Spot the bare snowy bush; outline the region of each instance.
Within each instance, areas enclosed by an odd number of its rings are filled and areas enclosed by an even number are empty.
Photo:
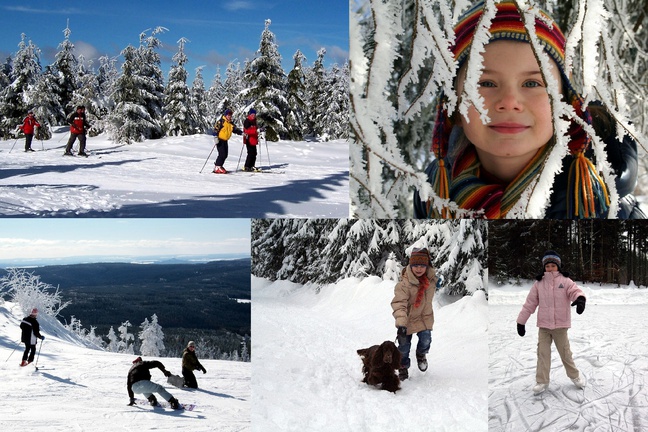
[[[38,308],[39,312],[54,317],[55,317],[71,302],[63,302],[58,288],[41,281],[39,276],[30,273],[23,269],[12,268],[7,270],[8,274],[0,279],[0,293],[4,292],[8,293],[12,301],[20,305],[22,312],[27,315],[30,313],[33,308]]]

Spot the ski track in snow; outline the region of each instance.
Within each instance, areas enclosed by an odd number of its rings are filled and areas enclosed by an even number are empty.
[[[467,298],[443,308],[435,303],[435,327],[428,359],[430,367],[426,373],[419,372],[412,352],[413,365],[410,369],[410,378],[401,384],[402,389],[395,394],[377,389],[362,382],[362,362],[355,350],[395,339],[395,327],[390,304],[395,283],[373,277],[361,281],[352,279],[324,288],[317,296],[312,289],[283,281],[270,284],[262,279],[253,278],[253,362],[252,429],[256,431],[380,431],[396,429],[406,431],[455,431],[460,432],[483,431],[487,430],[487,308],[485,299]]]
[[[33,366],[19,367],[24,346],[16,343],[20,338],[19,319],[16,314],[7,313],[6,305],[0,305],[0,353],[3,357],[0,366],[0,392],[2,399],[0,406],[0,431],[89,431],[98,432],[133,431],[175,431],[179,430],[241,432],[250,430],[251,363],[200,359],[208,374],[195,373],[200,387],[196,390],[180,389],[167,384],[164,375],[157,369],[151,370],[152,381],[162,385],[182,403],[196,403],[197,407],[192,411],[179,411],[140,405],[130,406],[126,386],[126,376],[136,355],[118,354],[84,348],[64,331],[54,330],[46,322],[48,317],[40,316],[41,330],[46,337],[42,345],[38,363],[42,369],[36,372]],[[181,358],[156,358],[143,356],[145,360],[160,360],[169,371],[181,376]]]
[[[349,196],[348,179],[349,169],[348,142],[343,140],[327,142],[298,142],[286,141],[263,143],[258,148],[257,166],[269,169],[275,173],[257,173],[233,172],[225,176],[211,173],[217,153],[214,149],[201,174],[201,169],[214,145],[213,137],[209,135],[172,137],[118,146],[103,135],[87,138],[87,150],[92,154],[88,157],[62,157],[69,132],[56,132],[50,140],[32,142],[33,153],[24,153],[24,139],[19,139],[11,152],[14,140],[0,141],[0,215],[24,217],[44,216],[59,217],[218,217],[241,218],[298,217],[349,217]],[[246,155],[240,136],[234,136],[229,142],[229,156],[224,166],[234,172],[240,157],[239,169],[243,168]]]
[[[576,366],[587,379],[586,387],[582,390],[576,388],[567,376],[554,344],[552,348],[551,381],[548,390],[536,397],[531,390],[535,384],[537,333],[536,320],[537,312],[527,321],[525,337],[517,336],[516,320],[529,290],[491,290],[489,310],[490,320],[489,332],[490,346],[489,371],[489,431],[545,431],[636,432],[648,430],[648,393],[645,388],[648,371],[648,347],[646,343],[647,290],[599,290],[586,288],[587,304],[583,315],[577,315],[572,307],[572,327],[569,331],[570,344]]]

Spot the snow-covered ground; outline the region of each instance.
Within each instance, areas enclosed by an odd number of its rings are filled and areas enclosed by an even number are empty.
[[[516,331],[516,320],[533,281],[526,281],[521,287],[509,285],[497,286],[491,281],[489,292],[490,339],[489,380],[489,431],[595,431],[600,432],[623,431],[648,431],[648,346],[646,342],[646,318],[648,314],[648,289],[633,287],[618,288],[611,286],[592,284],[582,285],[587,298],[586,309],[581,316],[572,311],[572,326],[568,334],[575,364],[588,380],[585,390],[578,390],[566,375],[558,354],[552,344],[551,382],[547,391],[537,396],[533,395],[532,388],[535,384],[536,354],[537,341],[536,312],[527,323],[525,337],[519,337]]]
[[[201,174],[201,169],[214,145],[214,138],[209,135],[164,138],[126,145],[115,144],[104,135],[88,138],[87,149],[93,154],[87,157],[62,157],[69,134],[66,128],[57,128],[51,140],[32,142],[33,153],[24,153],[24,139],[19,139],[12,151],[14,140],[0,141],[0,216],[111,217],[217,217],[240,218],[303,217],[345,218],[349,216],[349,159],[348,142],[344,140],[326,142],[286,141],[262,143],[258,148],[257,166],[274,173],[254,173],[237,172],[226,175],[212,174],[217,151],[213,152]],[[230,142],[226,170],[235,171],[241,154],[239,169],[243,168],[246,155],[241,136],[234,135]]]
[[[420,373],[414,363],[410,370],[410,379],[403,382],[401,390],[395,394],[362,384],[361,360],[356,353],[357,349],[395,339],[396,332],[390,306],[395,282],[372,277],[364,279],[348,279],[334,285],[325,286],[317,295],[312,288],[283,281],[272,282],[253,277],[252,287],[253,375],[252,404],[252,431],[448,431],[467,432],[487,430],[487,342],[488,308],[483,292],[452,303],[441,295],[435,297],[435,323],[427,373]]]
[[[250,363],[209,360],[201,360],[208,374],[196,373],[200,389],[192,390],[180,389],[167,384],[164,375],[157,369],[152,370],[152,380],[162,385],[182,403],[196,403],[195,411],[178,411],[141,405],[128,406],[129,399],[126,389],[126,377],[132,361],[137,356],[98,351],[87,348],[53,319],[40,315],[41,332],[46,336],[38,360],[39,372],[33,366],[19,367],[23,349],[18,344],[20,340],[19,324],[23,316],[10,302],[0,306],[0,352],[2,359],[0,365],[0,431],[134,431],[225,431],[230,432],[250,430],[250,406],[251,370]],[[144,357],[145,360],[160,360],[171,373],[181,375],[181,359]]]

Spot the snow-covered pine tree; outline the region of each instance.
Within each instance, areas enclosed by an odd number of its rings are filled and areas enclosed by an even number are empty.
[[[287,89],[286,87],[288,110],[285,116],[285,125],[287,130],[288,136],[291,140],[302,141],[304,132],[304,119],[307,109],[304,99],[306,95],[305,76],[303,63],[306,61],[306,57],[302,54],[300,50],[297,50],[293,57],[294,63],[293,69],[289,73],[287,79]]]
[[[47,66],[34,85],[25,95],[29,105],[33,107],[35,117],[41,125],[35,138],[41,140],[45,140],[50,139],[52,135],[50,127],[59,124],[60,118],[64,117],[64,111],[60,103],[60,97],[57,90],[58,81],[52,72],[50,66]]]
[[[165,349],[163,339],[164,339],[164,335],[162,331],[162,327],[159,325],[157,315],[153,313],[150,323],[146,317],[144,321],[140,326],[141,330],[139,334],[139,339],[141,340],[140,353],[145,356],[159,356],[163,354]]]
[[[74,92],[79,88],[78,76],[79,70],[79,62],[74,53],[74,44],[69,40],[71,32],[69,25],[64,30],[64,40],[58,46],[58,51],[52,66],[53,71],[58,80],[58,84],[57,89],[61,105],[67,116],[74,111],[76,106],[73,101]],[[60,124],[66,124],[65,117],[58,119]]]
[[[326,52],[326,48],[320,48],[317,53],[317,58],[312,67],[307,70],[305,77],[306,78],[307,102],[309,109],[306,119],[307,135],[318,136],[324,132],[323,121],[325,114],[326,106],[328,103],[328,91],[326,79],[326,71],[323,63]]]
[[[112,139],[119,143],[139,142],[148,137],[152,129],[157,129],[156,123],[146,108],[146,98],[142,95],[143,89],[141,79],[137,72],[137,51],[133,46],[129,46],[121,52],[124,59],[122,66],[122,73],[114,84],[114,96],[115,108],[109,115],[109,128]]]
[[[239,63],[230,62],[226,70],[225,81],[223,85],[223,93],[222,100],[219,101],[216,121],[222,116],[224,110],[228,108],[235,112],[242,112],[243,108],[239,102],[239,96],[243,88],[243,77],[244,73]]]
[[[192,104],[189,90],[187,86],[187,72],[185,68],[188,59],[184,51],[184,46],[188,40],[182,37],[178,42],[178,52],[172,57],[173,64],[169,73],[169,77],[165,92],[162,122],[166,134],[172,136],[181,136],[194,134],[200,130],[196,116],[196,112]]]
[[[286,89],[286,78],[281,63],[281,59],[275,39],[275,35],[268,29],[272,20],[266,19],[265,24],[256,58],[250,62],[245,71],[245,80],[251,86],[243,90],[239,96],[240,100],[247,101],[249,106],[254,106],[257,111],[257,118],[260,126],[266,127],[265,136],[268,141],[278,141],[280,137],[286,136],[288,132],[286,128],[284,114],[288,112],[288,103]]]
[[[483,220],[464,220],[455,223],[451,239],[440,248],[433,263],[444,277],[445,293],[452,295],[462,295],[471,294],[478,290],[484,290],[485,280],[487,276],[487,254],[488,248],[487,239],[487,222]]]
[[[134,334],[130,333],[128,328],[133,325],[127,320],[121,324],[118,328],[119,336],[119,340],[117,346],[117,352],[121,353],[130,354],[134,354],[133,344],[134,340]]]
[[[202,73],[204,66],[200,66],[195,69],[195,76],[190,91],[190,107],[194,112],[194,117],[197,123],[198,132],[205,133],[210,129],[211,121],[208,119],[212,118],[208,115],[209,111],[207,97],[207,93]]]
[[[349,72],[348,63],[345,63],[341,69],[338,65],[333,65],[326,75],[328,99],[325,110],[322,115],[320,122],[322,129],[322,134],[325,139],[345,139],[349,137],[349,96],[348,92],[349,84]]]
[[[141,125],[145,127],[144,134],[144,138],[155,139],[162,137],[164,134],[161,122],[162,116],[162,109],[164,98],[164,79],[161,67],[161,60],[157,49],[163,45],[157,36],[166,31],[166,28],[159,26],[152,30],[148,37],[144,31],[140,35],[140,45],[137,51],[136,61],[134,63],[134,74],[137,78],[139,91],[143,102],[143,107],[147,110],[149,121]]]
[[[225,88],[220,71],[220,67],[218,67],[217,71],[207,92],[206,101],[206,109],[205,116],[211,128],[219,118],[224,109],[222,104],[225,97]]]
[[[86,107],[86,117],[88,122],[94,126],[88,131],[88,136],[96,136],[100,132],[94,125],[98,119],[97,113],[101,112],[101,105],[100,86],[97,75],[91,70],[87,70],[84,64],[84,57],[79,55],[78,80],[77,78],[78,85],[77,89],[73,92],[70,104],[74,107],[82,105]]]
[[[113,326],[111,326],[106,336],[106,339],[108,339],[108,343],[106,345],[106,350],[110,352],[118,352],[119,346],[119,342],[118,337],[115,332]]]
[[[31,40],[27,42],[24,32],[21,36],[21,41],[18,45],[19,48],[14,58],[11,71],[9,76],[11,84],[4,88],[0,98],[0,128],[2,136],[9,136],[16,133],[17,126],[22,124],[23,120],[26,116],[28,110],[32,108],[26,104],[24,96],[27,91],[35,84],[41,72],[40,55],[40,49],[33,44]]]

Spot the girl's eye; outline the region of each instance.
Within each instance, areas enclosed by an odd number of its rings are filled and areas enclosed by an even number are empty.
[[[537,81],[526,81],[523,85],[523,87],[531,87],[529,88],[537,87],[541,87],[542,85],[543,84]]]
[[[487,81],[481,81],[477,84],[481,87],[495,87],[495,84],[493,82]]]

